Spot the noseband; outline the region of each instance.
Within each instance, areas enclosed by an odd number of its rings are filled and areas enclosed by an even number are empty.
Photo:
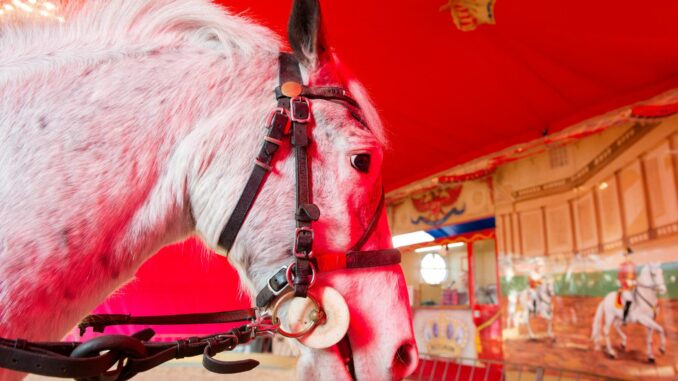
[[[311,142],[309,123],[311,119],[311,104],[309,99],[319,99],[345,102],[357,108],[358,104],[344,88],[327,86],[309,87],[303,85],[299,63],[293,55],[283,52],[279,57],[279,86],[274,89],[278,105],[270,114],[267,124],[267,134],[247,183],[228,221],[220,235],[219,244],[228,251],[233,247],[237,236],[266,179],[279,147],[289,138],[294,151],[296,163],[296,209],[295,216],[296,226],[292,248],[293,263],[281,268],[267,280],[267,284],[256,297],[257,307],[266,307],[291,284],[295,296],[307,297],[309,288],[313,285],[316,273],[342,269],[350,269],[383,266],[400,263],[400,252],[396,249],[388,249],[367,251],[361,250],[376,228],[385,204],[383,190],[375,213],[360,239],[344,254],[329,254],[315,255],[313,248],[314,234],[313,225],[320,217],[320,210],[312,201],[310,177],[311,169],[309,162],[307,149]]]

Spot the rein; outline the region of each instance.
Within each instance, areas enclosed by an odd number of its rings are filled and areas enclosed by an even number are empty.
[[[133,324],[194,324],[244,322],[248,323],[230,331],[201,337],[191,337],[167,343],[149,341],[156,333],[151,329],[145,329],[132,335],[103,335],[84,342],[31,342],[21,339],[12,340],[0,338],[0,368],[54,377],[104,381],[125,380],[170,360],[203,354],[203,367],[215,373],[236,373],[251,370],[259,364],[256,360],[224,361],[213,359],[217,353],[233,349],[238,345],[247,343],[260,336],[268,336],[278,333],[290,337],[299,337],[312,333],[314,328],[324,321],[322,307],[309,293],[318,272],[392,265],[400,263],[401,255],[397,249],[361,250],[375,230],[385,205],[383,189],[376,211],[360,239],[344,254],[330,254],[316,255],[313,250],[313,225],[320,217],[320,210],[312,201],[309,159],[307,149],[310,144],[311,99],[345,102],[357,108],[358,104],[344,88],[327,86],[311,87],[303,85],[298,61],[291,54],[281,53],[279,60],[280,85],[274,90],[278,104],[270,114],[267,123],[267,133],[259,153],[254,161],[254,167],[234,209],[220,235],[219,244],[228,252],[233,246],[237,236],[269,173],[278,148],[288,140],[293,148],[296,162],[296,223],[290,264],[281,268],[268,278],[266,285],[256,296],[257,308],[209,313],[156,316],[134,316],[118,314],[89,315],[78,326],[82,335],[89,326],[96,332],[103,332],[107,326]],[[309,297],[316,305],[318,312],[310,327],[295,333],[286,332],[281,328],[276,313],[281,303],[293,297]],[[339,346],[341,352],[351,353],[350,343],[343,339]],[[277,298],[272,315],[266,312]],[[349,360],[347,367],[352,370],[353,364]]]
[[[658,303],[658,301],[657,300],[657,304],[653,304],[644,297],[638,290],[639,289],[635,289],[634,292],[634,299],[636,299],[635,297],[637,296],[646,304],[653,310],[657,307]]]
[[[659,300],[657,300],[656,304],[652,304],[646,297],[645,298],[639,290],[639,288],[643,288],[651,290],[657,293],[660,287],[655,281],[653,285],[645,285],[640,283],[636,283],[636,287],[633,293],[635,299],[637,299],[636,296],[638,297],[647,305],[654,311],[655,311],[659,304]]]

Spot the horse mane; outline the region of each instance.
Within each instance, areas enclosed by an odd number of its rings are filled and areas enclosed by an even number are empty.
[[[0,23],[0,84],[10,80],[23,78],[60,67],[79,65],[84,66],[98,62],[111,61],[129,56],[152,54],[156,49],[186,45],[213,49],[226,59],[238,56],[248,57],[265,52],[277,54],[283,44],[275,33],[242,14],[235,15],[208,0],[140,0],[78,1],[56,0],[58,14],[65,22],[59,22],[56,18],[16,17],[4,16]],[[384,146],[388,145],[388,140],[378,113],[366,91],[340,63],[333,54],[334,67],[342,73],[344,85],[354,94],[362,108],[374,137]]]
[[[62,0],[57,11],[65,22],[52,18],[5,17],[0,23],[0,82],[67,64],[71,65],[79,59],[83,64],[113,60],[124,56],[151,53],[158,48],[191,45],[215,49],[226,58],[237,56],[251,56],[257,53],[279,51],[281,44],[278,37],[270,30],[241,15],[234,15],[207,0],[156,0],[152,1],[130,0],[92,1],[83,2]]]

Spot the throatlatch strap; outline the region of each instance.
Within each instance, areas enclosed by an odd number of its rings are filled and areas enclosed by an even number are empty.
[[[251,174],[234,210],[231,215],[219,238],[219,243],[226,251],[230,251],[252,205],[265,180],[270,168],[274,155],[277,151],[281,140],[284,136],[285,130],[289,122],[289,117],[283,112],[274,111],[270,120],[267,133]]]

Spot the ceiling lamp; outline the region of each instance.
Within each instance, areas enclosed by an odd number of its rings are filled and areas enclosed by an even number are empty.
[[[46,18],[56,20],[60,22],[65,22],[65,18],[58,14],[58,8],[56,4],[52,2],[43,0],[5,0],[0,2],[0,21],[9,18],[14,20],[20,18]]]

